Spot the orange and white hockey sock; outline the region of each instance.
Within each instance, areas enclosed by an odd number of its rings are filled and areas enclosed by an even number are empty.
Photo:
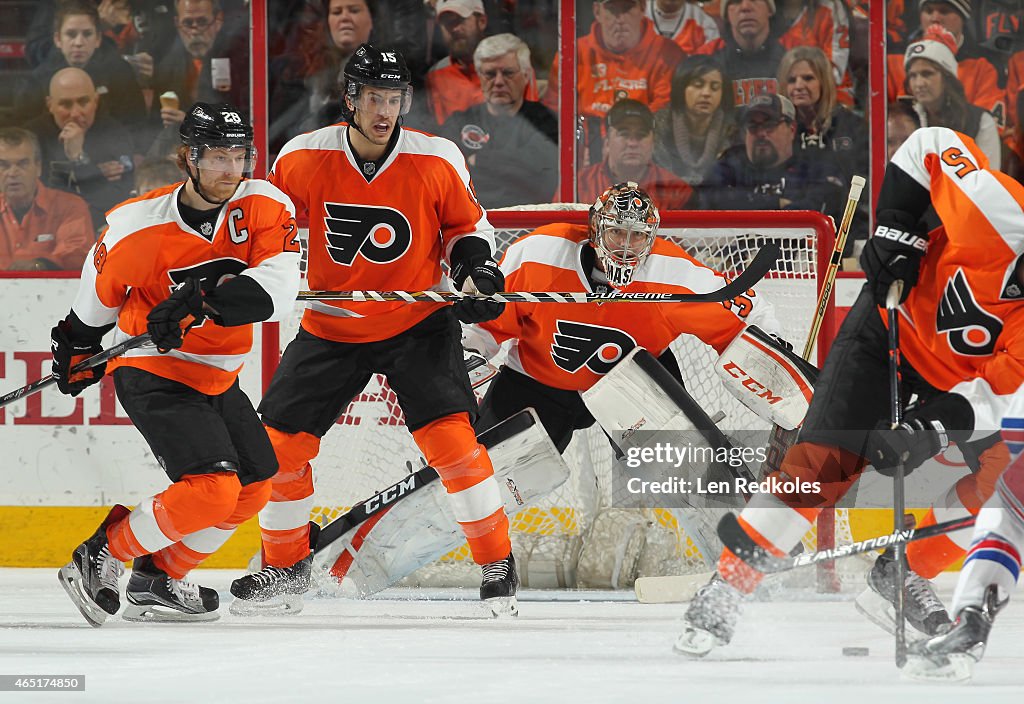
[[[240,525],[254,516],[268,501],[271,490],[270,480],[265,480],[242,487],[234,511],[224,522],[185,536],[179,541],[154,553],[152,557],[155,565],[175,579],[181,579],[203,561],[218,550],[231,536]]]
[[[780,471],[772,474],[784,481],[791,479],[818,484],[819,490],[815,492],[779,495],[765,493],[754,495],[739,517],[740,524],[754,541],[774,555],[783,556],[796,545],[811,528],[823,507],[835,504],[854,482],[864,466],[864,460],[857,455],[840,448],[809,443],[797,443],[787,452]],[[763,574],[751,568],[726,547],[718,563],[719,574],[737,589],[745,593],[753,593],[763,578]]]
[[[320,439],[308,433],[290,434],[267,426],[267,431],[274,448],[280,469],[271,480],[271,492],[269,501],[259,514],[264,564],[283,568],[293,565],[309,555],[309,522],[314,499],[314,490],[312,469],[309,461],[319,453]]]
[[[128,516],[107,528],[107,534],[111,555],[123,561],[157,552],[181,540],[184,536],[224,522],[235,508],[241,488],[237,475],[231,471],[207,474],[186,475],[162,492],[141,502]]]
[[[413,436],[428,463],[436,469],[449,495],[455,516],[465,535],[475,562],[482,565],[503,559],[511,553],[508,518],[505,513],[498,484],[494,477],[493,467],[485,448],[478,442],[466,412],[443,417],[413,432]]]

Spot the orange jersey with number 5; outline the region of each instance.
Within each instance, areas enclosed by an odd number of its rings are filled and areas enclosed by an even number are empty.
[[[487,356],[492,356],[500,343],[513,338],[507,365],[551,387],[569,390],[587,390],[633,348],[640,345],[657,357],[681,334],[693,334],[720,353],[749,322],[775,333],[778,327],[770,304],[750,290],[746,295],[721,303],[592,303],[585,304],[529,303],[508,304],[500,317],[469,330],[466,346],[480,345]],[[583,252],[590,247],[587,226],[556,223],[540,228],[511,244],[500,263],[508,291],[592,291],[583,263]],[[675,244],[658,238],[650,254],[624,292],[703,293],[719,289],[727,283],[724,276],[698,262]]]
[[[244,275],[253,279],[267,292],[274,304],[273,320],[281,320],[292,312],[299,283],[299,249],[292,203],[275,187],[263,180],[243,180],[233,196],[225,203],[210,234],[195,231],[182,220],[176,199],[183,184],[164,187],[120,204],[107,213],[108,226],[85,260],[79,291],[71,310],[88,326],[103,327],[116,321],[114,344],[146,332],[148,313],[187,278],[201,279],[203,291],[210,291],[227,278]],[[207,320],[189,330],[180,348],[161,355],[154,347],[139,347],[108,363],[108,371],[121,366],[135,367],[184,384],[208,395],[221,394],[233,384],[252,345],[253,324],[224,327]]]
[[[900,309],[907,323],[900,328],[901,349],[906,360],[933,386],[960,394],[970,401],[975,413],[975,438],[997,430],[1011,396],[1024,382],[1024,294],[1019,279],[1024,242],[1024,186],[1004,174],[989,169],[987,159],[970,138],[946,128],[926,128],[915,131],[893,157],[892,162],[930,192],[931,202],[944,225],[931,233],[918,282]]]

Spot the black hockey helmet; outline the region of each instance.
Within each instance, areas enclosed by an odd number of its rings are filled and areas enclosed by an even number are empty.
[[[369,44],[362,44],[349,59],[344,69],[344,94],[356,105],[362,87],[366,86],[403,91],[401,115],[406,114],[411,106],[412,92],[411,83],[411,73],[401,53],[390,49],[378,49]],[[351,112],[343,102],[342,109],[346,118],[351,118]]]
[[[182,141],[188,148],[187,162],[196,167],[196,174],[188,173],[199,195],[209,202],[216,203],[208,198],[201,190],[198,178],[198,169],[205,167],[202,163],[204,151],[210,148],[245,148],[245,161],[243,172],[248,174],[252,171],[256,157],[253,128],[238,109],[227,103],[206,103],[200,102],[194,104],[189,110],[179,129],[179,134]]]
[[[244,147],[251,148],[253,144],[253,129],[238,109],[227,103],[199,103],[194,104],[186,115],[180,127],[179,134],[183,143],[190,147]]]

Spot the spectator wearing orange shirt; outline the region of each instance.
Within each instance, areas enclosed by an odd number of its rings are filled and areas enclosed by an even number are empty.
[[[964,28],[971,22],[972,5],[970,0],[923,0],[919,2],[921,30],[908,39],[908,44],[918,41],[930,26],[938,25],[951,32],[955,41],[955,59],[958,65],[957,77],[962,84],[968,101],[992,114],[1001,133],[1007,125],[1006,91],[997,68],[967,35]],[[904,53],[889,53],[887,61],[888,99],[892,101],[905,94],[906,73],[904,65]]]
[[[95,239],[88,206],[80,196],[47,188],[41,183],[42,163],[39,142],[31,132],[20,128],[0,128],[0,270],[79,270]]]
[[[777,4],[778,12],[774,19],[780,34],[779,41],[788,50],[802,46],[813,46],[822,50],[832,65],[833,76],[837,87],[837,100],[844,105],[851,106],[854,102],[852,77],[848,69],[850,57],[850,31],[851,19],[849,9],[843,0],[780,0]]]
[[[652,21],[657,32],[661,35],[675,42],[686,55],[692,54],[706,43],[718,38],[720,34],[717,22],[697,3],[686,0],[647,0],[643,13]]]
[[[484,101],[480,79],[476,72],[473,58],[476,48],[485,35],[487,24],[487,17],[482,0],[438,0],[435,9],[442,36],[449,51],[449,55],[434,65],[427,74],[425,81],[429,111],[438,125],[442,125],[451,114],[465,110]],[[532,78],[526,94],[526,100],[537,100],[536,82]]]
[[[692,190],[688,184],[666,169],[653,163],[654,139],[654,117],[649,108],[641,102],[630,99],[624,99],[617,102],[607,114],[608,133],[605,160],[589,167],[578,176],[578,202],[593,202],[604,192],[608,183],[635,182],[650,195],[660,210],[676,210],[684,208],[692,195]]]
[[[577,109],[584,122],[585,153],[594,161],[600,158],[600,138],[605,116],[617,100],[628,98],[639,101],[655,112],[669,105],[671,94],[671,81],[676,66],[683,58],[682,50],[670,40],[658,34],[651,21],[644,16],[641,0],[597,0],[594,4],[595,21],[589,34],[577,41]],[[559,57],[556,53],[551,69],[548,86],[541,101],[557,113],[559,104]],[[596,194],[601,194],[609,182],[605,182]]]

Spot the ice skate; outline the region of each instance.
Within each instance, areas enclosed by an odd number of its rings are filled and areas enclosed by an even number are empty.
[[[121,505],[115,505],[93,535],[74,550],[71,561],[59,570],[58,578],[62,586],[87,621],[94,627],[102,626],[108,615],[116,614],[120,607],[118,579],[124,572],[124,565],[109,553],[106,531],[107,527],[127,516],[130,510]]]
[[[893,580],[896,564],[892,551],[886,550],[877,560],[867,576],[868,587],[854,600],[857,610],[888,632],[895,633],[895,591],[893,587]],[[922,634],[929,637],[939,635],[947,631],[951,624],[948,614],[935,593],[930,581],[916,574],[907,567],[904,589],[904,612],[907,623]]]
[[[311,552],[308,556],[288,567],[267,566],[257,572],[247,574],[233,581],[230,587],[230,592],[235,598],[228,607],[231,614],[244,616],[261,614],[274,615],[297,614],[302,610],[304,604],[302,595],[310,590],[313,555]]]
[[[684,631],[677,639],[674,646],[676,652],[689,657],[697,658],[704,657],[715,647],[726,645],[730,642],[741,611],[742,593],[723,579],[716,572],[708,583],[699,589],[689,606],[684,616]]]
[[[518,608],[516,594],[519,582],[514,556],[511,552],[506,558],[482,566],[482,580],[480,590],[480,598],[484,604],[490,611],[494,617],[518,616]]]
[[[974,664],[982,659],[995,616],[1007,601],[998,602],[997,589],[994,585],[987,589],[983,606],[967,606],[958,613],[955,623],[946,633],[913,643],[908,650],[908,660],[902,672],[906,677],[920,681],[960,683],[971,679]]]
[[[219,595],[215,590],[171,577],[155,565],[150,555],[135,558],[132,574],[126,589],[128,603],[122,616],[125,620],[143,622],[202,622],[218,620]]]

